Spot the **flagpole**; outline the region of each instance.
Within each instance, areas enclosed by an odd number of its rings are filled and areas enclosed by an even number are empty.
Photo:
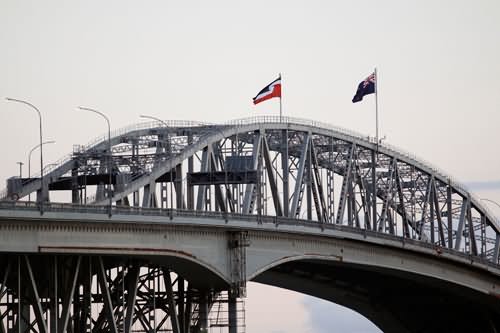
[[[375,82],[375,99],[376,117],[376,137],[377,149],[378,151],[379,139],[379,129],[378,110],[378,80],[377,69],[376,66],[374,70]]]
[[[281,81],[281,73],[279,73],[280,85],[281,89],[280,96],[280,124],[282,121],[282,101],[283,89],[283,85]]]

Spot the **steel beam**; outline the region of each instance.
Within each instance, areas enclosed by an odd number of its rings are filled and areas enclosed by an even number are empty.
[[[393,204],[392,205],[393,197],[393,189],[394,177],[397,160],[394,158],[390,164],[388,176],[386,180],[385,196],[381,213],[380,218],[378,222],[378,232],[385,231],[387,215],[390,208]],[[389,222],[389,230],[390,234],[395,234],[394,225]]]
[[[48,333],[47,323],[44,317],[44,313],[39,295],[38,289],[36,285],[36,282],[28,256],[24,255],[24,260],[26,268],[28,274],[28,278],[30,282],[30,286],[32,290],[33,294],[33,311],[37,320],[37,324],[41,333]]]
[[[97,271],[98,279],[102,294],[104,306],[104,310],[107,316],[109,329],[110,329],[112,333],[118,333],[116,322],[114,315],[113,306],[109,288],[108,285],[105,271],[102,259],[103,258],[99,256],[97,259],[98,270]]]
[[[138,288],[139,274],[140,270],[137,265],[133,265],[133,266],[129,268],[128,272],[125,279],[125,283],[127,290],[126,312],[125,319],[125,333],[132,333],[132,328],[135,308]]]
[[[213,154],[212,153],[212,149],[211,145],[209,145],[203,149],[202,154],[200,170],[202,172],[207,172],[209,171],[210,163],[209,155]],[[206,197],[206,185],[202,185],[198,187],[197,199],[196,210],[203,210],[205,209],[204,204]]]
[[[81,260],[81,256],[77,256],[77,259],[75,265],[74,271],[68,282],[70,282],[69,288],[67,288],[62,296],[62,310],[61,317],[59,318],[59,322],[58,333],[66,333],[70,315],[71,304],[73,300],[73,296],[75,293],[76,286],[79,273]]]
[[[398,164],[396,158],[395,160],[395,174],[397,190],[399,198],[400,213],[402,218],[403,232],[403,237],[405,237],[409,238],[410,236],[410,231],[409,233],[410,226],[408,220],[408,216],[405,205],[405,198],[402,190],[403,188],[401,182],[401,177]]]
[[[169,270],[163,268],[163,273],[164,281],[166,289],[168,306],[169,314],[171,321],[172,329],[173,333],[181,333],[179,323],[178,316],[176,310],[175,296],[173,292],[172,283]]]
[[[281,157],[282,173],[283,181],[282,179],[283,193],[283,208],[284,216],[289,217],[289,199],[290,201],[289,194],[289,166],[288,143],[288,130],[281,130]]]
[[[253,214],[254,205],[257,195],[256,191],[260,191],[260,187],[261,185],[259,181],[257,181],[257,184],[247,184],[245,188],[245,192],[243,202],[243,207],[242,212],[245,214]],[[252,166],[253,169],[258,171],[259,157],[261,149],[261,144],[262,132],[258,131],[254,133],[252,155],[253,159]],[[257,179],[260,178],[258,174]]]
[[[467,208],[469,205],[469,198],[467,197],[468,198],[464,198],[462,203],[460,217],[459,216],[458,226],[456,232],[456,236],[455,245],[454,249],[458,251],[460,249],[463,232],[465,223]]]
[[[500,249],[500,234],[496,234],[495,247],[494,245],[493,256],[493,262],[497,264],[499,263]]]
[[[278,191],[277,180],[274,175],[274,169],[273,169],[270,155],[269,148],[266,137],[264,135],[262,145],[262,152],[264,159],[266,169],[269,180],[270,187],[273,200],[274,208],[277,216],[283,216],[283,212],[281,202]]]
[[[378,227],[377,224],[378,217],[377,216],[377,177],[376,173],[378,153],[374,150],[372,150],[371,153],[372,164],[371,173],[371,181],[372,183],[371,194],[372,216],[372,230],[376,231]]]
[[[345,208],[348,195],[349,185],[349,181],[351,183],[354,152],[357,144],[353,143],[350,148],[349,156],[346,162],[345,172],[343,177],[343,181],[341,191],[339,196],[338,213],[337,211],[336,222],[338,224],[342,224],[343,221]]]
[[[447,190],[447,208],[448,236],[448,245],[447,243],[448,248],[452,249],[453,247],[453,224],[452,203],[452,190],[451,181],[452,180],[448,179]]]
[[[432,189],[432,175],[430,175],[427,183],[425,197],[423,205],[420,224],[418,233],[421,240],[425,241],[426,237],[424,233],[424,226],[426,221],[427,209],[428,205],[430,201]]]
[[[442,247],[446,247],[443,223],[441,215],[441,210],[439,206],[439,202],[437,190],[435,180],[433,182],[433,192],[434,208],[436,212],[436,215],[438,223],[439,238],[440,244]]]
[[[315,146],[313,141],[311,139],[311,153],[310,155],[312,159],[312,165],[314,174],[313,183],[315,185],[313,188],[315,195],[315,202],[318,219],[318,221],[325,223],[328,221],[328,214],[326,206],[323,188],[323,183],[321,178],[318,160]]]
[[[1,301],[4,297],[4,296],[7,291],[7,287],[6,283],[10,273],[11,266],[11,262],[10,258],[8,259],[7,260],[7,264],[5,268],[2,280],[2,284],[0,287],[0,299]],[[0,313],[0,330],[2,333],[6,333],[5,327],[3,322],[3,318],[5,315],[5,313]],[[8,306],[5,311],[6,312],[10,311],[9,310]]]
[[[309,145],[310,135],[308,132],[305,136],[304,141],[302,145],[300,158],[295,181],[295,189],[293,195],[292,205],[289,216],[297,218],[300,217],[300,204],[302,192],[303,181],[304,173],[306,162],[308,149]]]
[[[191,184],[187,184],[187,194],[186,192],[187,198],[187,209],[189,210],[193,210],[194,208],[194,188]],[[194,160],[192,154],[188,159],[188,174],[192,174],[194,171]],[[191,145],[193,144],[193,136],[191,132],[188,135],[188,144]]]
[[[476,241],[474,228],[471,210],[471,209],[470,199],[469,202],[467,209],[467,215],[469,230],[469,240],[471,244],[470,254],[477,256],[478,254],[478,250]]]

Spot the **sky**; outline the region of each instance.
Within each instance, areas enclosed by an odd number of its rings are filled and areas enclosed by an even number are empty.
[[[19,160],[27,165],[28,153],[38,142],[38,120],[36,114],[24,106],[5,101],[5,97],[24,99],[36,105],[42,111],[44,139],[57,141],[44,149],[44,164],[52,163],[72,151],[74,144],[84,144],[107,131],[106,123],[96,115],[75,109],[81,105],[98,109],[110,117],[112,130],[141,121],[138,115],[145,114],[162,118],[223,122],[229,119],[279,114],[279,101],[273,100],[253,106],[250,99],[282,72],[284,115],[321,121],[372,136],[376,135],[374,97],[369,95],[360,103],[350,103],[358,84],[377,67],[380,135],[386,137],[385,141],[432,163],[466,185],[481,197],[500,202],[500,157],[498,153],[500,109],[500,2],[496,0],[334,1],[329,0],[287,1],[239,0],[186,1],[0,0],[0,132],[2,163],[0,181],[19,174]],[[334,332],[373,333],[379,330],[349,311],[332,304],[287,291],[251,284],[247,301],[247,332],[277,333],[284,332]],[[279,300],[287,300],[287,307],[277,304],[270,310],[266,296],[272,293]],[[32,158],[31,169],[39,170],[38,159]],[[488,202],[487,206],[500,215],[500,208]],[[280,305],[280,315],[270,315]]]

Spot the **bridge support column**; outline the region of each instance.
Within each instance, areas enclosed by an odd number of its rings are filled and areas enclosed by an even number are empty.
[[[249,245],[248,236],[248,232],[231,232],[229,235],[229,240],[228,245],[230,252],[231,287],[229,294],[233,297],[246,297],[246,249]]]
[[[237,320],[237,300],[235,296],[230,294],[229,296],[228,305],[228,313],[229,329],[229,333],[237,333],[237,329],[238,325]]]
[[[208,291],[203,291],[200,293],[199,308],[199,313],[198,332],[196,333],[207,333],[208,331],[208,324],[209,302],[209,295]]]

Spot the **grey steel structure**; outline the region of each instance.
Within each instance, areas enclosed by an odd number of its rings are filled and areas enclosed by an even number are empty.
[[[288,288],[339,303],[360,312],[386,332],[500,332],[500,224],[472,194],[448,175],[407,153],[358,134],[313,121],[291,118],[261,117],[216,124],[174,121],[144,123],[117,131],[111,137],[112,168],[107,167],[108,142],[103,138],[79,147],[44,174],[43,180],[51,198],[67,196],[67,203],[22,201],[31,193],[41,194],[40,178],[10,178],[0,204],[1,253],[0,330],[4,332],[200,332],[225,325],[230,333],[243,330],[238,325],[238,300],[245,296],[245,284],[250,280]],[[215,319],[222,305],[228,317]],[[113,194],[111,215],[105,206]]]

